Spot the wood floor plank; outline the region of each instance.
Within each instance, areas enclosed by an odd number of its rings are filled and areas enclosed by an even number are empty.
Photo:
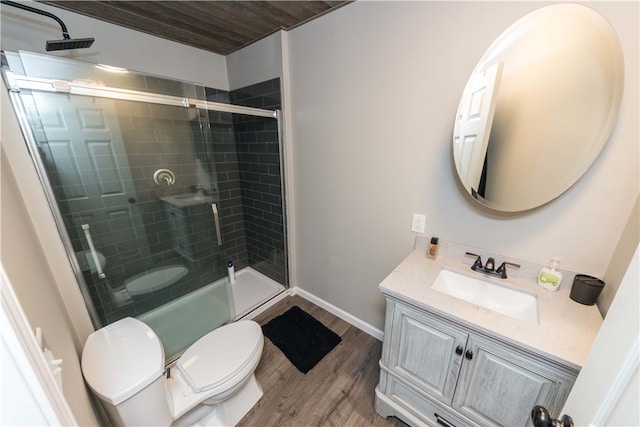
[[[406,426],[395,418],[384,419],[374,411],[374,390],[378,381],[379,369],[378,362],[380,358],[382,343],[348,323],[299,296],[293,296],[284,299],[254,319],[262,325],[296,305],[304,310],[342,337],[342,341],[310,371],[306,375],[297,370],[278,348],[266,337],[262,358],[255,374],[264,391],[263,397],[237,426],[244,427],[258,426],[262,427],[345,426]]]

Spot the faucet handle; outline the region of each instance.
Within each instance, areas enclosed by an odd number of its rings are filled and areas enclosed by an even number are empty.
[[[501,278],[506,279],[507,277],[506,270],[506,266],[508,265],[515,268],[519,268],[522,267],[518,264],[508,262],[504,262],[497,268],[496,272],[501,274]]]
[[[464,253],[469,256],[475,256],[476,258],[473,265],[471,267],[472,270],[482,269],[483,265],[482,266],[482,261],[480,256],[476,254],[468,252]]]

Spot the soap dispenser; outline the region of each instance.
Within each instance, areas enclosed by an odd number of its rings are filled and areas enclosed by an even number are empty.
[[[558,258],[553,258],[548,268],[546,267],[542,268],[539,273],[538,278],[538,285],[550,291],[556,291],[559,289],[562,278],[562,273],[556,270],[559,261]]]

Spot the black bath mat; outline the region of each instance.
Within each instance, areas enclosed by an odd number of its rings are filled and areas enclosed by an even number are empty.
[[[306,374],[310,370],[341,341],[341,337],[336,334],[310,315],[297,306],[293,306],[286,312],[270,321],[262,327],[264,335],[268,338],[278,347],[297,369]]]

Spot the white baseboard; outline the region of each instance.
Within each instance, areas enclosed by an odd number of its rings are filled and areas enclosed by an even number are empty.
[[[286,290],[279,294],[263,304],[259,307],[242,316],[235,319],[236,320],[249,320],[253,319],[263,312],[270,308],[278,302],[287,297],[293,295],[290,290]]]
[[[298,295],[340,318],[345,321],[382,342],[383,340],[383,331],[378,329],[345,311],[310,293],[298,287],[294,287],[288,291],[295,295]]]

